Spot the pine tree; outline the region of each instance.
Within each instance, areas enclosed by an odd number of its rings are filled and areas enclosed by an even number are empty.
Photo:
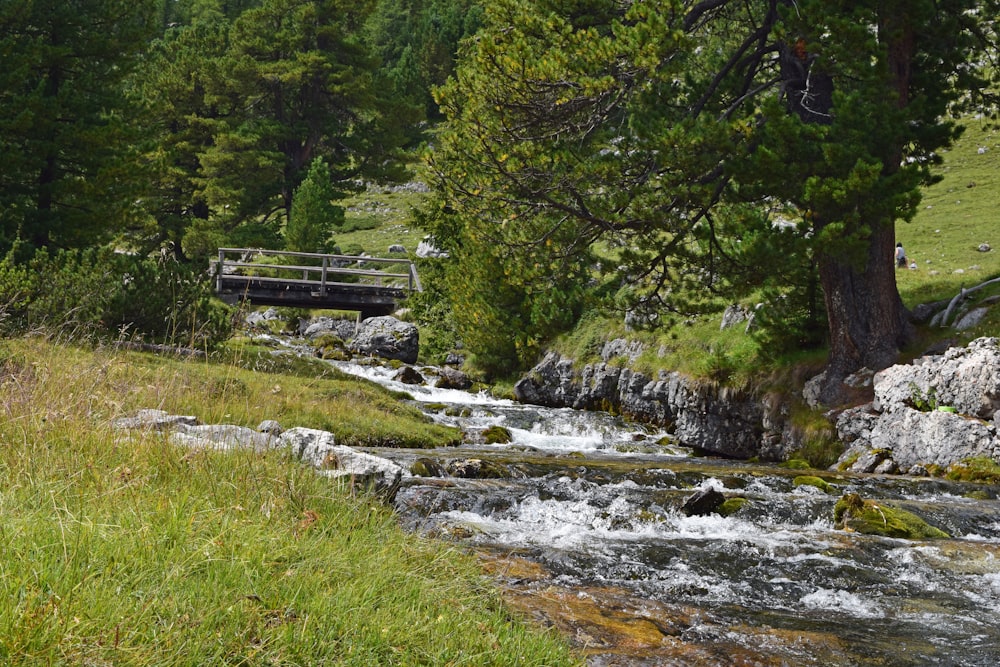
[[[434,162],[445,207],[454,213],[433,229],[442,244],[458,248],[474,235],[491,239],[513,285],[530,285],[539,274],[520,270],[544,249],[553,272],[599,247],[629,307],[686,312],[717,304],[770,281],[774,292],[793,289],[815,313],[815,285],[823,290],[830,355],[826,399],[834,402],[840,378],[861,367],[880,368],[892,363],[910,332],[890,261],[895,221],[913,216],[921,185],[931,181],[935,153],[957,135],[951,112],[988,91],[980,65],[995,46],[995,3],[966,0],[903,2],[789,0],[616,3],[612,0],[552,0],[544,3],[500,0],[487,6],[487,26],[463,53],[457,74],[438,94],[449,121]],[[777,285],[776,274],[791,282]]]
[[[295,191],[289,219],[284,232],[286,248],[290,251],[323,253],[329,251],[333,243],[332,235],[334,230],[343,224],[344,210],[331,202],[339,196],[332,185],[330,169],[322,158],[315,158],[312,163],[305,179]]]

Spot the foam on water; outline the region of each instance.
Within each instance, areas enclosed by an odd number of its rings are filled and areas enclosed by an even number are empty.
[[[800,603],[808,610],[836,611],[845,613],[856,618],[882,618],[885,614],[881,607],[872,600],[867,600],[860,596],[844,590],[821,588],[800,598]]]

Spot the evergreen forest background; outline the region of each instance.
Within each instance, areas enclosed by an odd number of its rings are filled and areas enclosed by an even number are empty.
[[[0,1],[0,152],[0,287],[4,327],[22,330],[57,327],[82,337],[134,337],[212,347],[231,335],[232,315],[211,297],[205,270],[219,246],[378,254],[400,240],[411,250],[429,232],[453,257],[420,266],[429,290],[411,300],[411,314],[424,328],[426,361],[462,345],[474,370],[493,378],[527,367],[558,334],[577,328],[567,346],[584,355],[609,333],[658,329],[667,355],[694,329],[704,373],[721,380],[791,351],[821,349],[831,341],[817,266],[825,262],[848,278],[872,237],[920,214],[918,188],[937,187],[941,161],[972,117],[951,121],[972,107],[991,108],[988,82],[995,34],[988,3],[962,2],[921,12],[909,5],[908,24],[885,21],[891,8],[815,3],[666,3],[656,12],[639,3],[436,0],[98,0],[82,3]],[[936,58],[930,77],[907,79],[916,101],[908,105],[877,99],[887,79],[881,69],[869,73],[849,55],[878,49],[856,25],[877,26],[883,43],[912,32],[924,41],[912,58]],[[843,123],[814,120],[808,107],[780,107],[789,94],[785,65],[790,53],[809,63],[825,58],[842,69],[814,74],[861,83],[835,91],[856,106]],[[763,304],[754,338],[734,344],[698,329],[699,316],[736,303]],[[955,282],[923,281],[905,275],[899,283],[924,298],[941,297]],[[845,35],[835,49],[803,21],[806,14]],[[850,299],[876,312],[885,281]],[[913,338],[904,324],[889,322],[890,353]],[[870,136],[857,133],[857,119],[880,124]],[[753,96],[780,85],[772,99]],[[938,26],[933,11],[953,17]],[[400,184],[429,184],[429,193]],[[880,341],[879,330],[859,334]],[[885,167],[901,155],[903,167]],[[750,61],[759,69],[736,72]]]

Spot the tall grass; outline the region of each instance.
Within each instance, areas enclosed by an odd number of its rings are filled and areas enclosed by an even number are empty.
[[[277,451],[267,453],[194,451],[171,446],[162,434],[150,433],[127,437],[111,428],[111,420],[141,406],[193,412],[207,420],[228,416],[235,422],[307,415],[319,405],[297,414],[281,402],[308,392],[333,391],[321,380],[249,372],[228,364],[164,362],[146,354],[81,350],[37,340],[0,341],[0,665],[565,665],[576,661],[558,641],[511,618],[482,581],[471,559],[446,546],[401,532],[390,511],[365,497],[355,497]],[[354,410],[368,410],[360,401],[374,390],[364,385],[352,398]],[[395,428],[405,430],[415,419],[394,415]],[[333,419],[344,408],[334,401],[327,404]]]

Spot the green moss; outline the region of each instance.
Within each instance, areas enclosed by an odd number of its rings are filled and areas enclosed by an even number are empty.
[[[734,497],[728,498],[721,504],[717,510],[718,514],[724,517],[728,517],[736,513],[750,502],[746,497]]]
[[[780,463],[778,467],[787,469],[798,470],[803,470],[812,469],[812,467],[808,461],[802,459],[794,458],[787,461]]]
[[[799,476],[793,479],[793,487],[806,486],[810,486],[815,487],[827,493],[831,493],[835,492],[835,488],[822,478],[817,476]]]
[[[505,427],[494,425],[484,430],[483,434],[486,444],[506,444],[512,441],[512,436],[510,431]]]
[[[839,499],[834,510],[834,520],[836,528],[865,534],[907,539],[938,539],[950,537],[947,533],[926,523],[923,519],[907,511],[868,500],[863,500],[858,494],[850,493]]]
[[[861,452],[854,452],[849,456],[838,466],[838,470],[843,471],[848,470],[860,457]]]
[[[964,460],[948,467],[945,473],[945,478],[956,481],[975,482],[993,484],[1000,483],[1000,464],[988,457],[977,457]]]

